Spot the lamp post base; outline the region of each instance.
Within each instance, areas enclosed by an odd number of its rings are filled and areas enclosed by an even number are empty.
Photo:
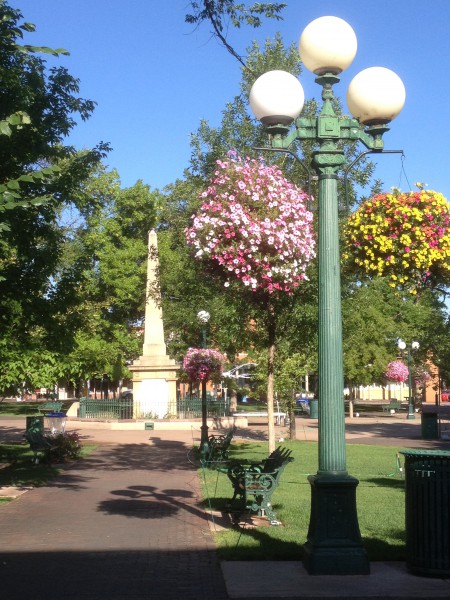
[[[408,409],[407,420],[414,420],[415,418],[414,407],[414,403],[413,399],[410,394],[410,396],[408,399]]]
[[[201,435],[200,448],[200,452],[202,459],[205,459],[209,451],[209,428],[207,424],[205,424],[200,427]]]
[[[205,462],[207,455],[209,451],[209,428],[207,422],[207,411],[206,388],[206,382],[204,379],[201,384],[202,402],[202,424],[200,428],[201,433],[200,448],[200,454],[203,462]]]
[[[307,541],[304,547],[304,566],[310,575],[365,575],[370,573],[370,565],[366,551],[362,543],[357,516],[356,499],[356,488],[359,482],[356,478],[346,475],[317,475],[308,477],[311,487],[311,514]]]

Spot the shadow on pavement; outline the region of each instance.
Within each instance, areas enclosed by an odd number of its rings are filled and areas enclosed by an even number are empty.
[[[99,552],[48,551],[44,549],[40,552],[0,553],[0,574],[3,599],[22,600],[26,598],[34,600],[113,600],[161,598],[172,600],[223,600],[227,598],[224,581],[214,552],[193,549],[188,551],[133,551],[107,550]]]

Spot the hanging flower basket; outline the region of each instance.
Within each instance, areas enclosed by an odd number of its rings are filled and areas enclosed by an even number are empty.
[[[395,360],[388,363],[386,372],[384,374],[388,380],[397,383],[401,383],[405,382],[408,378],[409,370],[408,372],[408,367],[403,361],[399,360]]]
[[[345,236],[346,249],[344,256],[350,264],[369,276],[386,276],[389,280],[389,285],[394,288],[407,289],[414,295],[419,287],[437,281],[448,281],[450,276],[450,205],[443,195],[435,191],[422,189],[422,185],[417,184],[420,191],[402,192],[395,190],[391,193],[379,194],[364,202],[360,206],[351,216],[347,224]]]
[[[272,293],[280,291],[290,293],[306,278],[307,267],[315,256],[315,239],[312,225],[313,215],[307,209],[308,195],[285,178],[278,167],[265,165],[262,161],[241,157],[229,152],[230,160],[218,161],[215,173],[208,188],[200,194],[202,203],[197,214],[193,216],[192,226],[185,231],[187,243],[195,248],[197,259],[208,259],[225,278],[226,288],[234,280],[239,280],[253,292],[262,291]]]
[[[429,372],[424,366],[419,366],[414,369],[413,373],[413,377],[416,387],[425,387],[432,379],[432,378]]]
[[[183,362],[183,366],[191,381],[196,382],[206,381],[210,379],[215,379],[220,378],[223,370],[223,366],[225,362],[225,356],[216,350],[211,349],[189,348]]]

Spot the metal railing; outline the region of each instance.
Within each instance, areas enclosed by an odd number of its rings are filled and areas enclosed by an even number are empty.
[[[186,396],[186,397],[177,401],[177,416],[182,419],[193,418],[201,418],[202,414],[202,403],[201,398]],[[230,416],[230,400],[216,400],[209,398],[207,400],[207,417],[212,418],[226,416]]]
[[[81,418],[116,419],[129,419],[133,418],[133,400],[129,399],[107,398],[103,399],[81,398],[80,401],[80,406],[79,415]]]
[[[80,399],[79,417],[91,419],[121,419],[144,418],[156,418],[151,415],[144,414],[141,409],[138,403],[133,404],[133,400],[129,398],[123,399],[114,398],[96,399],[84,397]],[[182,419],[197,418],[201,418],[202,414],[202,405],[201,398],[188,396],[177,400],[177,418]],[[230,415],[230,400],[216,400],[212,398],[207,398],[207,414],[208,418],[215,418]]]

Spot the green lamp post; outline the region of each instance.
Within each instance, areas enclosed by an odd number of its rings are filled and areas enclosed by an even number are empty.
[[[415,420],[414,403],[413,393],[412,376],[412,350],[416,350],[420,347],[419,342],[415,341],[412,342],[410,347],[400,338],[397,343],[398,348],[401,350],[402,354],[405,349],[407,349],[407,355],[408,377],[408,409],[407,420]]]
[[[208,450],[208,435],[209,429],[207,423],[207,411],[206,388],[206,380],[201,380],[201,400],[202,418],[200,448],[202,458],[204,458]],[[198,312],[197,317],[202,327],[202,346],[205,350],[207,348],[206,327],[211,315],[206,311],[202,310]]]
[[[383,151],[382,135],[389,129],[387,125],[402,109],[405,98],[405,89],[399,77],[387,68],[375,67],[362,71],[351,81],[347,95],[347,104],[354,118],[336,116],[333,106],[333,85],[339,82],[338,74],[350,65],[356,53],[357,41],[353,29],[344,21],[336,17],[321,17],[308,25],[302,33],[299,44],[300,56],[305,67],[317,75],[316,82],[322,86],[323,105],[317,118],[299,118],[304,102],[303,88],[297,78],[285,71],[269,71],[256,80],[250,92],[250,104],[255,116],[267,127],[271,149],[287,150],[296,140],[315,140],[320,148],[313,153],[312,166],[318,177],[319,231],[319,440],[318,473],[309,477],[311,488],[311,513],[307,539],[304,549],[304,564],[309,574],[367,574],[370,570],[369,561],[361,540],[356,507],[356,488],[359,481],[348,474],[346,464],[344,393],[342,346],[340,270],[338,219],[337,173],[346,163],[341,141],[359,141],[372,151]]]

